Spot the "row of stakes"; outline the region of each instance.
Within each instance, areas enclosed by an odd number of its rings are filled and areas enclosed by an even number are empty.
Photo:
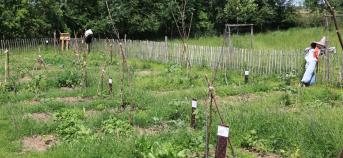
[[[217,142],[215,154],[215,158],[225,158],[226,156],[226,151],[228,143],[229,133],[229,127],[225,125],[218,125],[217,134]],[[192,103],[191,120],[191,126],[192,128],[196,128],[196,117],[197,101],[196,99],[192,99]],[[113,92],[113,81],[111,77],[110,77],[108,81],[109,89],[109,93],[112,94]],[[244,73],[244,77],[245,83],[248,83],[249,79],[249,71],[245,71]]]

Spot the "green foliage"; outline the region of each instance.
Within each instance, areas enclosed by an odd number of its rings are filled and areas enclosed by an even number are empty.
[[[8,2],[0,4],[1,16],[0,30],[2,30],[1,35],[7,38],[27,38],[51,36],[54,31],[73,33],[75,31],[80,34],[90,27],[96,35],[113,37],[112,23],[118,29],[121,35],[126,34],[134,38],[160,38],[166,35],[177,35],[178,33],[172,13],[173,11],[177,22],[180,22],[181,16],[178,9],[182,3],[178,0],[177,1],[171,0],[136,0],[126,1],[122,0],[112,1],[108,1],[109,8],[113,21],[109,21],[106,3],[106,0],[90,1],[85,0],[73,1],[63,1],[43,0],[45,1],[33,2],[22,1],[18,2]],[[261,29],[266,28],[273,29],[279,27],[288,27],[293,25],[296,14],[292,5],[292,1],[279,0],[275,1],[238,0],[228,1],[219,1],[189,0],[185,9],[184,18],[188,24],[193,14],[193,17],[191,29],[191,33],[198,36],[215,33],[222,33],[224,24],[227,23],[255,23],[257,27]],[[186,28],[191,27],[187,25]]]
[[[255,130],[251,130],[243,139],[243,140],[241,144],[242,147],[247,148],[249,149],[254,148],[258,149],[259,151],[266,152],[267,150],[267,148],[265,144],[266,142],[266,140],[262,139],[259,138],[257,134],[257,131]]]
[[[181,65],[177,64],[173,64],[169,66],[165,71],[168,73],[174,73],[181,72]]]
[[[282,95],[281,101],[282,99],[281,103],[285,105],[286,106],[290,106],[292,104],[291,97],[288,93],[283,94],[285,95]]]
[[[76,141],[82,139],[86,139],[91,138],[92,134],[92,131],[84,125],[82,120],[84,116],[83,112],[79,110],[63,110],[54,114],[54,121],[58,124],[56,130],[57,133],[66,141]]]
[[[65,70],[65,71],[58,75],[56,82],[57,82],[57,86],[60,87],[74,87],[78,86],[81,82],[81,75],[78,71],[72,70]]]
[[[179,138],[171,138],[163,142],[159,141],[152,141],[146,137],[143,137],[139,139],[135,142],[135,148],[136,146],[135,154],[140,158],[184,158],[199,157],[196,153],[204,151],[203,150],[204,144],[204,140],[200,133],[192,134],[191,134],[184,132],[178,132],[179,136]]]
[[[10,77],[9,81],[5,82],[0,82],[0,92],[9,92],[16,91],[17,89],[17,88],[16,84],[15,79],[12,78],[12,80]]]
[[[128,122],[118,119],[114,117],[112,117],[102,122],[102,130],[104,133],[118,135],[116,136],[121,135],[130,136],[133,132],[133,128]]]
[[[46,77],[44,75],[40,74],[36,75],[35,75],[31,81],[26,85],[25,89],[36,94],[40,93],[42,90],[46,89],[47,85],[46,84]]]

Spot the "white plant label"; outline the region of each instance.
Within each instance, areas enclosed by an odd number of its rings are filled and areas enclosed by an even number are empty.
[[[112,79],[109,79],[109,84],[112,84]]]
[[[249,75],[249,71],[245,71],[245,75]]]
[[[192,100],[192,106],[193,108],[197,108],[197,101]]]
[[[218,128],[218,132],[217,135],[220,136],[226,137],[226,139],[229,135],[229,128],[224,126],[220,126],[219,124]]]

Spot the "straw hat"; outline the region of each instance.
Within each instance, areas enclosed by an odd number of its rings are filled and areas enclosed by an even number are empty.
[[[312,42],[311,45],[313,44],[317,44],[320,45],[324,47],[326,46],[326,37],[325,36],[323,37],[322,38],[320,41],[316,42]]]

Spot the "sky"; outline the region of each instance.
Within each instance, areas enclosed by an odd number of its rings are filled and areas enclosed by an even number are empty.
[[[305,1],[303,0],[294,0],[294,4],[298,6],[299,5],[300,5]]]

